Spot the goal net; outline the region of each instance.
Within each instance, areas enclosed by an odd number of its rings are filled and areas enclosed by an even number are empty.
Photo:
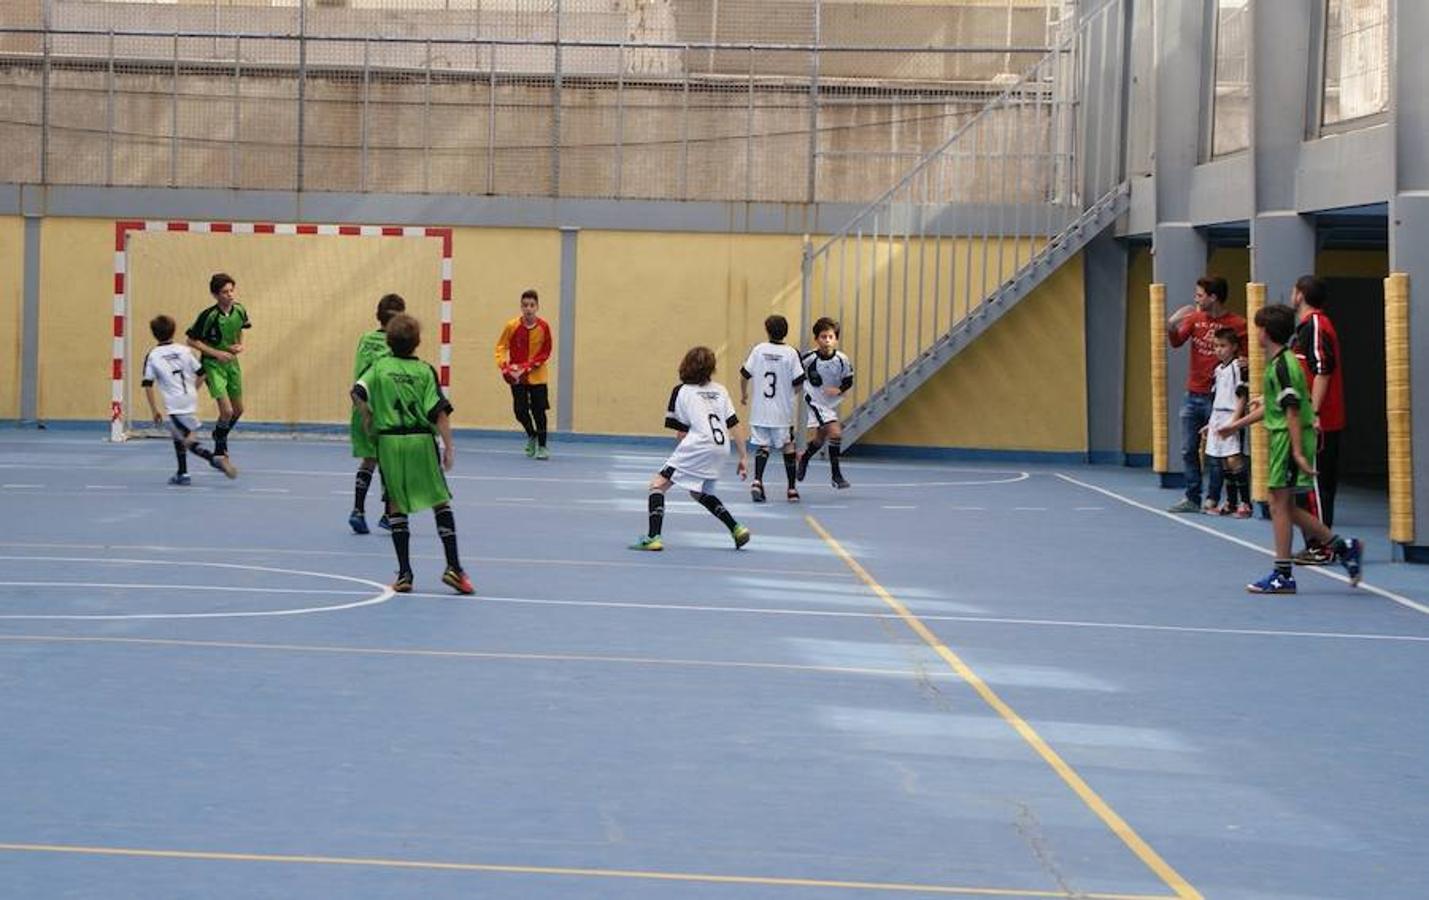
[[[354,350],[361,334],[376,327],[375,307],[385,293],[400,293],[423,326],[419,356],[437,366],[444,385],[449,384],[451,321],[451,230],[442,228],[178,222],[120,222],[116,224],[113,380],[111,403],[111,439],[168,435],[152,421],[141,383],[145,353],[155,343],[148,329],[151,318],[164,313],[175,319],[179,343],[200,312],[214,302],[207,291],[210,275],[223,271],[235,279],[237,300],[246,308],[253,326],[242,337],[243,429],[250,434],[346,434]],[[199,416],[211,428],[217,410],[206,390],[201,390]]]

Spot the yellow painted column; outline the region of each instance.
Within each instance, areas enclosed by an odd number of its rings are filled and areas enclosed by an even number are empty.
[[[1168,472],[1169,445],[1166,374],[1167,364],[1165,343],[1162,330],[1157,324],[1166,322],[1166,285],[1153,282],[1149,287],[1149,322],[1151,397],[1151,411],[1153,471],[1159,474]]]
[[[1390,523],[1389,536],[1392,541],[1404,544],[1415,543],[1413,499],[1412,437],[1409,332],[1409,276],[1403,273],[1394,273],[1385,279],[1386,397],[1388,435]]]
[[[1251,282],[1246,285],[1249,354],[1249,368],[1248,383],[1252,397],[1259,397],[1264,401],[1261,393],[1264,382],[1265,359],[1254,322],[1256,314],[1265,305],[1266,284]],[[1264,503],[1268,501],[1268,434],[1262,422],[1251,426],[1251,496],[1254,503]]]

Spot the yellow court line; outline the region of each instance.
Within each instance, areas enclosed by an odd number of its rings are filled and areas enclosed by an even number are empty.
[[[672,882],[729,884],[934,894],[943,895],[1024,898],[1076,898],[1080,900],[1176,900],[1165,895],[1094,893],[951,886],[909,883],[851,881],[612,869],[510,865],[375,858],[169,850],[48,844],[0,843],[0,851],[142,858],[344,866],[436,871],[450,871],[651,880]]]
[[[1202,896],[1121,818],[1055,750],[978,675],[901,602],[894,597],[867,572],[813,516],[807,514],[804,519],[858,577],[948,664],[1003,719],[1011,726],[1127,847],[1183,900],[1201,900]]]

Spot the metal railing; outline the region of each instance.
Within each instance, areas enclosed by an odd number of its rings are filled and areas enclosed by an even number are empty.
[[[806,242],[802,279],[804,322],[827,316],[841,322],[841,345],[858,372],[851,404],[858,409],[913,365],[930,360],[930,352],[994,298],[1004,300],[1015,285],[1018,299],[1051,271],[1038,271],[1054,248],[1068,247],[1066,231],[1087,225],[1083,215],[1095,205],[1098,218],[1108,210],[1107,197],[1124,194],[1120,137],[1124,106],[1127,0],[1107,0],[1085,15],[1070,21],[1055,47],[1010,83],[939,146],[919,159],[886,191],[822,243]]]
[[[629,15],[554,3],[525,36],[512,34],[496,2],[461,7],[484,24],[444,32],[427,19],[381,9],[155,6],[145,20],[173,28],[118,28],[103,3],[56,2],[60,23],[0,26],[0,182],[52,184],[780,202],[866,202],[913,157],[926,153],[1000,91],[1009,71],[1046,52],[1041,42],[1016,44],[1010,11],[1003,43],[936,47],[852,42],[847,23],[832,37],[821,30],[823,3],[784,3],[798,14],[776,42],[683,41],[678,21],[628,30]],[[754,23],[757,4],[713,4],[710,33],[730,33],[729,9],[743,9]],[[291,16],[299,33],[230,31],[235,21],[265,23]],[[343,24],[403,29],[405,34],[334,30]],[[1015,5],[1042,14],[1042,6],[1018,0]]]

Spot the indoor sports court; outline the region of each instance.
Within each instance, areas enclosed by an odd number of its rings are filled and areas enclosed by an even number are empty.
[[[1429,575],[1429,103],[1422,90],[1429,4],[1369,0],[24,0],[0,5],[0,770],[0,898],[730,898],[1060,898],[1090,900],[1413,898],[1427,896]]]

